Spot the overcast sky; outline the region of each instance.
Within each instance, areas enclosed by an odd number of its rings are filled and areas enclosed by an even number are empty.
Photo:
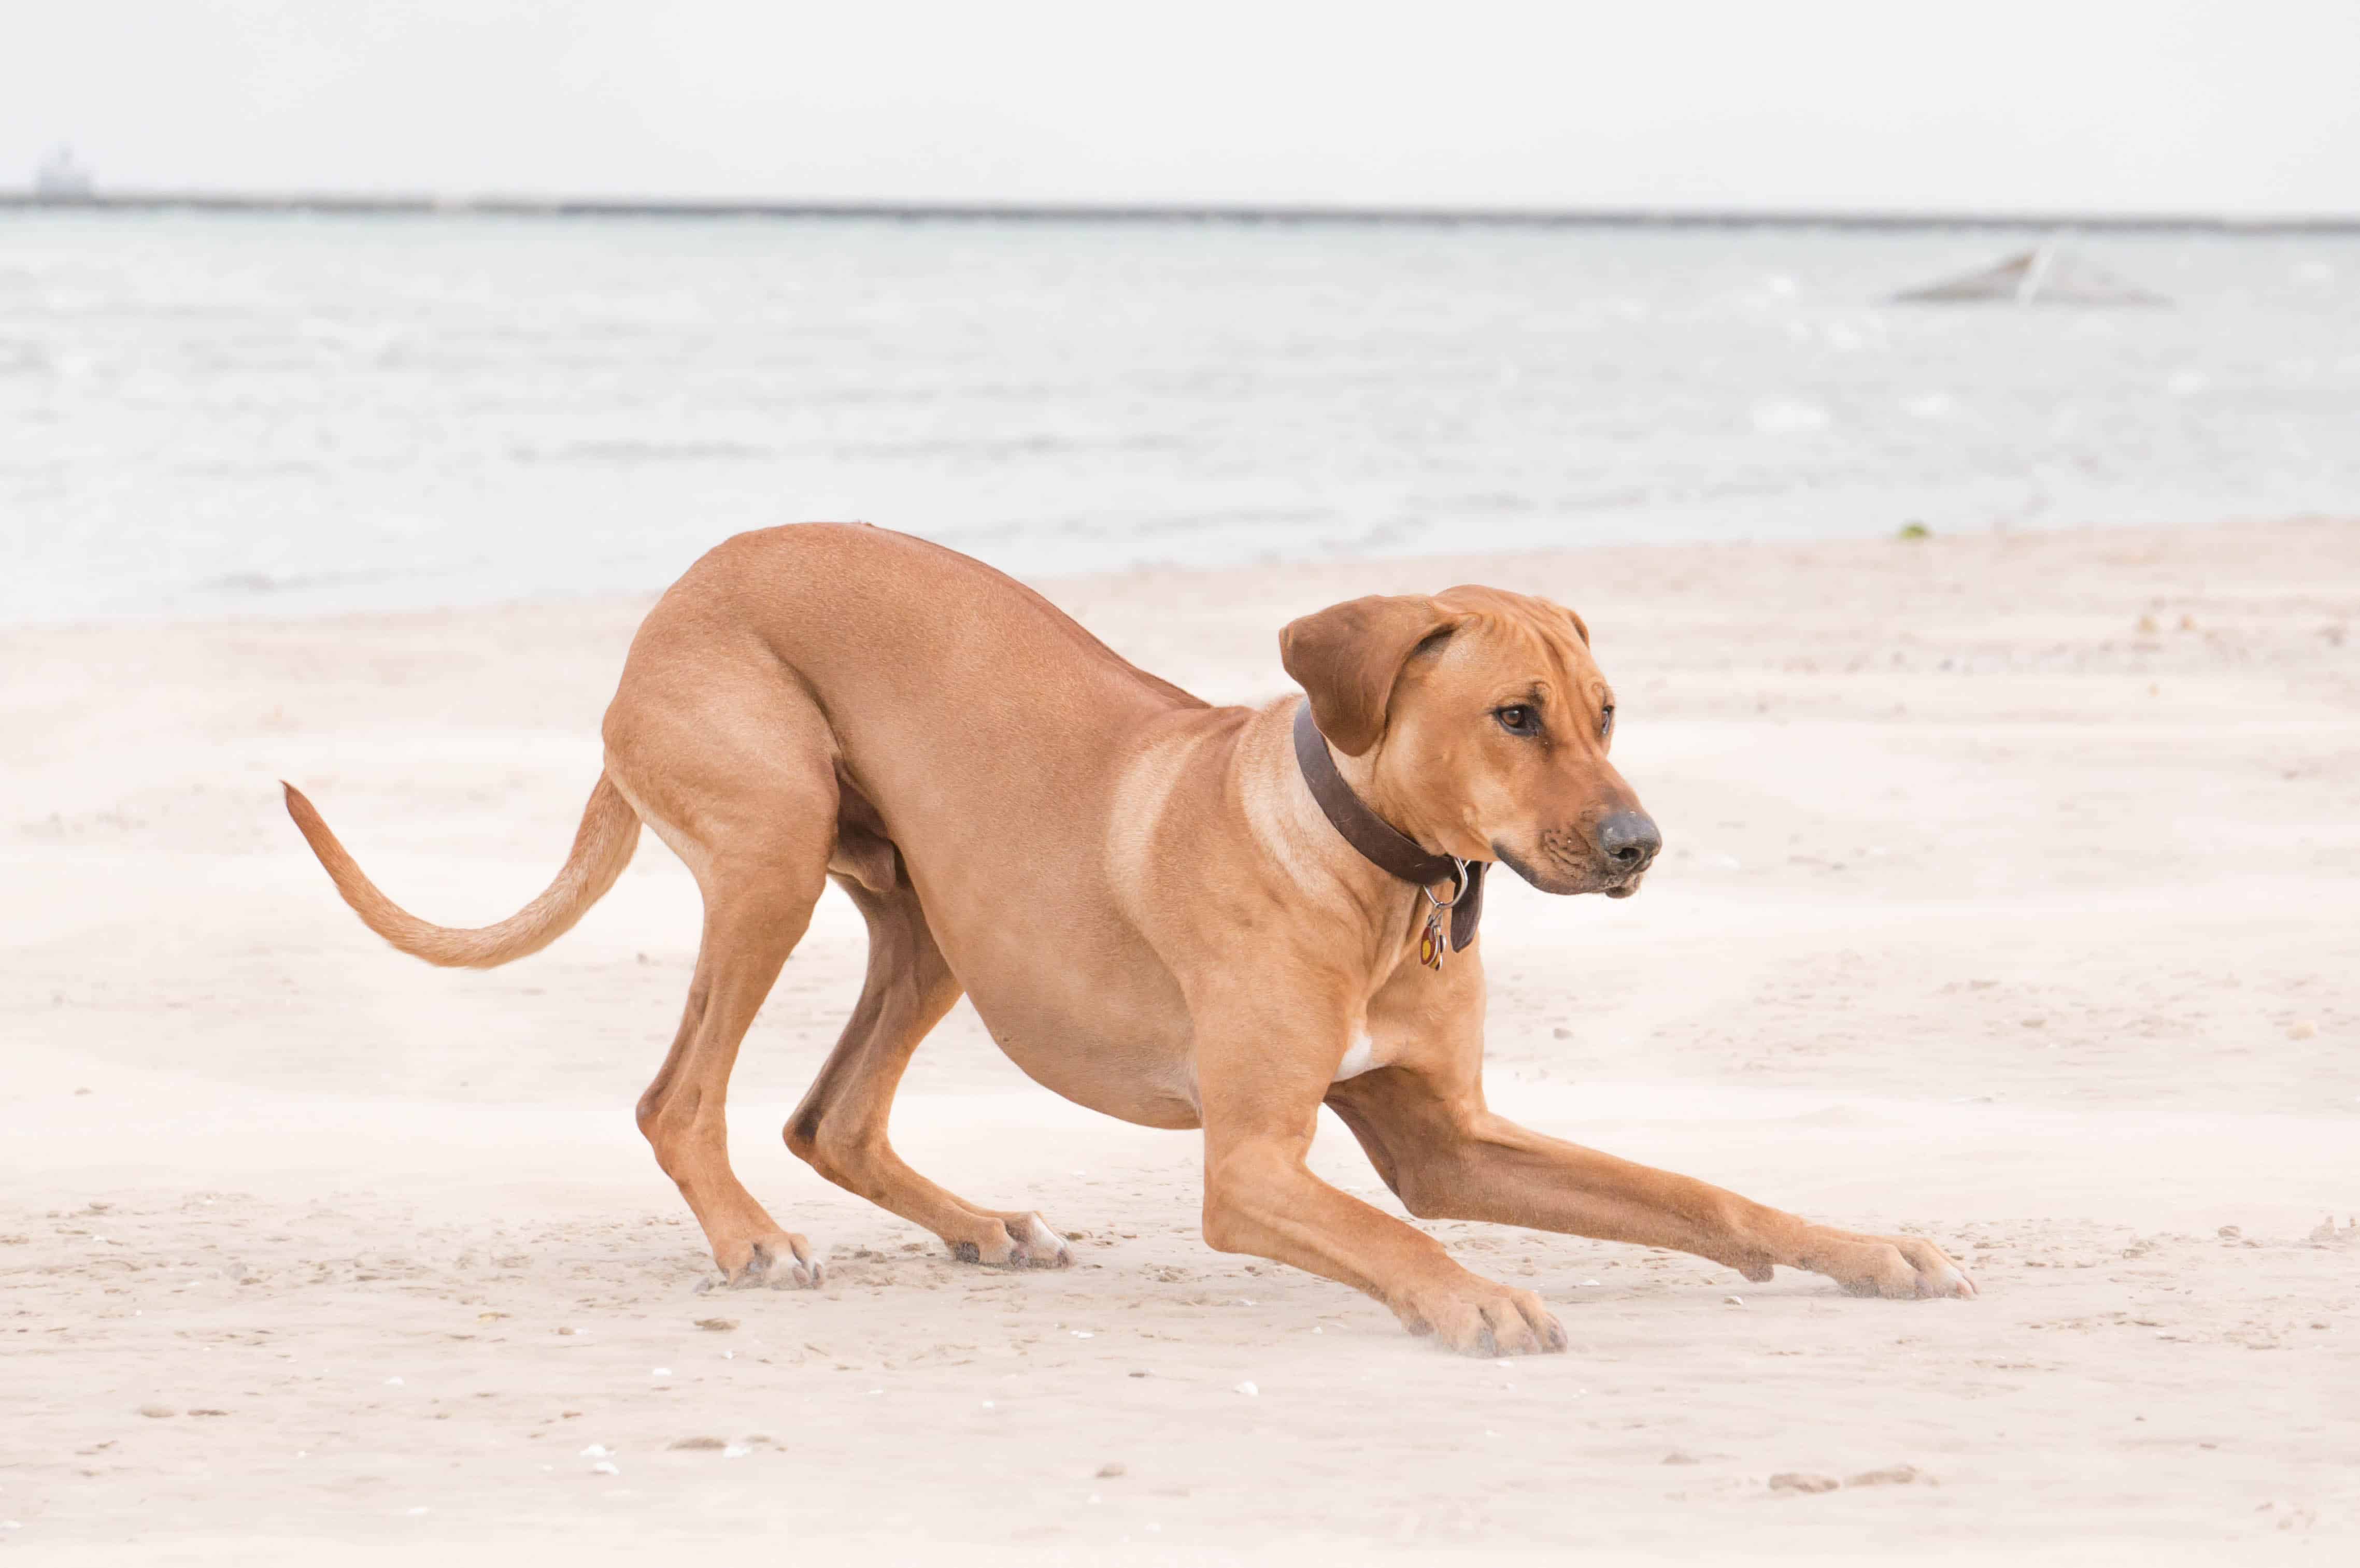
[[[111,188],[979,201],[2360,212],[2360,0],[1928,0],[1389,5],[1374,0],[1189,0],[1189,4],[695,0],[0,0],[0,184],[23,185],[46,148],[67,141]]]

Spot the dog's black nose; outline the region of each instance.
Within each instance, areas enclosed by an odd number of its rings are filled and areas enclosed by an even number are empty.
[[[1603,819],[1598,829],[1598,842],[1604,855],[1619,868],[1635,873],[1644,868],[1662,847],[1662,838],[1656,824],[1644,812],[1624,811]]]

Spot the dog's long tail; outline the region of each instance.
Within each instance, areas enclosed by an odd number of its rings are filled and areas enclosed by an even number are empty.
[[[392,902],[364,874],[303,793],[290,784],[284,785],[288,811],[342,896],[367,927],[400,951],[439,966],[491,968],[538,952],[572,928],[591,905],[609,890],[631,859],[639,838],[640,822],[634,809],[608,777],[603,773],[590,798],[566,862],[548,888],[516,914],[493,925],[477,929],[448,928],[421,920]]]

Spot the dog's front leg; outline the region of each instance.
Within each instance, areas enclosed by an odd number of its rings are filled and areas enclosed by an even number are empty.
[[[1774,1265],[1800,1269],[1832,1277],[1853,1294],[1892,1297],[1971,1297],[1977,1292],[1970,1276],[1936,1245],[1921,1237],[1874,1236],[1820,1225],[1700,1181],[1628,1161],[1533,1131],[1488,1111],[1473,1076],[1454,1065],[1440,1080],[1413,1067],[1386,1068],[1338,1085],[1328,1099],[1414,1215],[1487,1221],[1689,1252],[1723,1264],[1757,1281],[1769,1279]]]
[[[1480,1356],[1561,1351],[1567,1345],[1566,1332],[1535,1294],[1487,1280],[1459,1266],[1432,1236],[1317,1180],[1305,1165],[1321,1100],[1348,1046],[1341,1029],[1316,1043],[1302,1040],[1302,1027],[1269,1016],[1200,1021],[1197,1069],[1206,1150],[1203,1232],[1216,1250],[1256,1254],[1351,1285],[1383,1301],[1413,1334],[1433,1334],[1454,1351]]]

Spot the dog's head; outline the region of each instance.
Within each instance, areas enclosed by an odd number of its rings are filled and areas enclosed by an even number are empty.
[[[1576,614],[1549,601],[1479,586],[1462,586],[1434,596],[1366,597],[1293,621],[1280,634],[1284,666],[1307,694],[1320,731],[1340,753],[1367,759],[1370,804],[1426,846],[1467,859],[1498,859],[1545,892],[1628,897],[1661,847],[1660,833],[1609,759],[1614,717],[1614,695],[1590,654],[1588,628]]]

